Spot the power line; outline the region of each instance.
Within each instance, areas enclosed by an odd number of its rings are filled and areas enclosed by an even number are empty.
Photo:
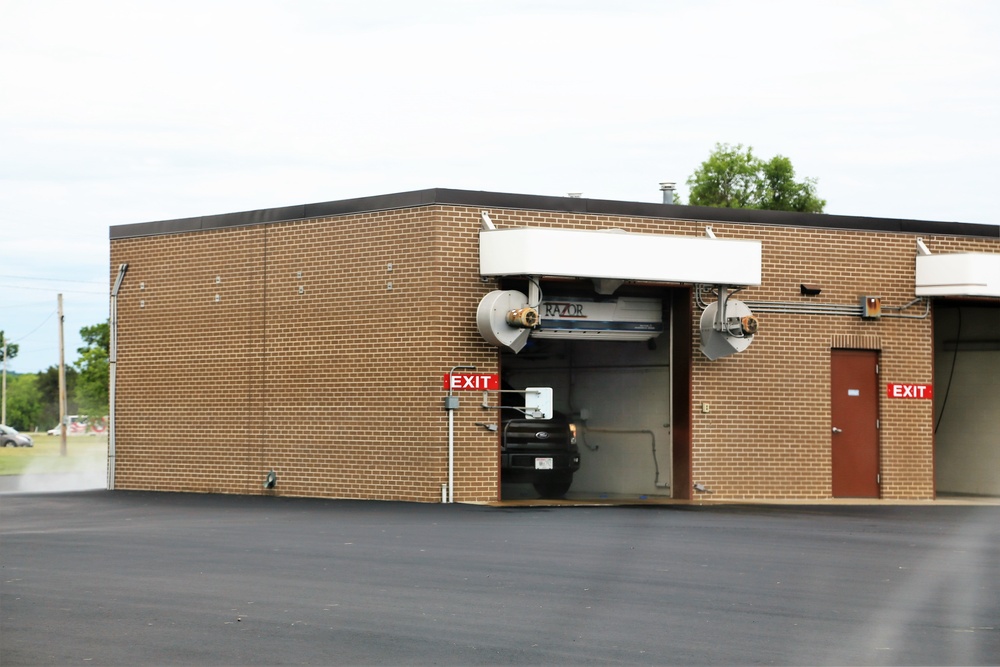
[[[17,343],[26,339],[38,331],[55,315],[57,311],[53,310],[46,317],[37,327],[27,334],[19,337],[16,340],[8,341],[11,342]]]
[[[103,285],[106,283],[102,281],[88,281],[72,279],[56,278],[39,277],[16,275],[0,274],[0,278],[15,279],[19,279],[37,281],[64,282],[99,285]]]
[[[35,287],[20,285],[0,284],[0,287],[4,287],[14,289],[37,290],[38,291],[57,292],[76,294],[107,294],[103,291],[70,290],[54,288]]]
[[[49,305],[50,301],[46,300],[44,301],[40,301],[26,302],[18,304],[0,304],[0,309],[7,308],[24,308],[37,306],[44,305]]]

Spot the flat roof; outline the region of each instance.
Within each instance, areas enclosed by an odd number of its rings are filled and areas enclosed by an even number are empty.
[[[511,209],[713,222],[921,234],[1000,238],[1000,225],[896,219],[745,209],[735,209],[598,199],[504,193],[441,188],[433,188],[406,192],[300,205],[177,219],[110,226],[110,240],[159,235],[166,235],[314,218],[436,205],[452,205],[484,208]]]

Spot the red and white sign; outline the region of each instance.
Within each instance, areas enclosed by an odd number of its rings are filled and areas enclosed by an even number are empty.
[[[444,389],[449,390],[468,390],[475,391],[500,390],[499,374],[475,373],[444,374]]]
[[[889,398],[929,399],[933,399],[933,387],[929,384],[913,384],[889,383],[887,391]]]

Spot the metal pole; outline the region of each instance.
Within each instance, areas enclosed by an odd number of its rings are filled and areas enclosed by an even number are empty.
[[[109,373],[109,411],[108,436],[108,467],[107,482],[109,490],[115,490],[116,446],[116,404],[118,329],[118,294],[128,266],[127,262],[119,265],[119,272],[111,292],[110,304]]]
[[[6,386],[7,364],[7,343],[5,335],[2,340],[3,356],[2,383],[2,399],[0,399],[2,403],[2,408],[0,408],[0,424],[6,424]]]
[[[59,341],[59,398],[60,420],[60,456],[65,457],[67,453],[66,399],[65,359],[64,350],[64,335],[63,296],[60,292],[58,299]]]
[[[448,410],[448,492],[447,503],[454,503],[454,410]]]
[[[449,372],[448,395],[445,402],[446,411],[448,412],[448,478],[447,503],[454,503],[454,412],[457,407],[458,403],[457,397],[453,397],[452,384],[451,376],[458,370],[476,370],[476,366],[470,365],[459,365],[451,368]]]

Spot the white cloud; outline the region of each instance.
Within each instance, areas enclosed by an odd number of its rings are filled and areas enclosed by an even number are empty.
[[[0,10],[0,60],[14,65],[0,69],[0,146],[0,221],[9,245],[53,259],[52,273],[108,274],[108,225],[311,202],[437,186],[550,194],[580,190],[591,197],[659,201],[659,180],[684,182],[717,142],[752,144],[759,155],[787,154],[801,176],[817,177],[831,213],[1000,223],[1000,206],[992,196],[1000,121],[1000,5],[987,2],[741,2],[736,0],[608,3],[595,0],[487,3],[456,0],[349,2],[254,0],[92,0],[7,0]],[[0,289],[0,317],[6,318],[12,298]],[[85,316],[96,322],[106,315],[106,302]]]

